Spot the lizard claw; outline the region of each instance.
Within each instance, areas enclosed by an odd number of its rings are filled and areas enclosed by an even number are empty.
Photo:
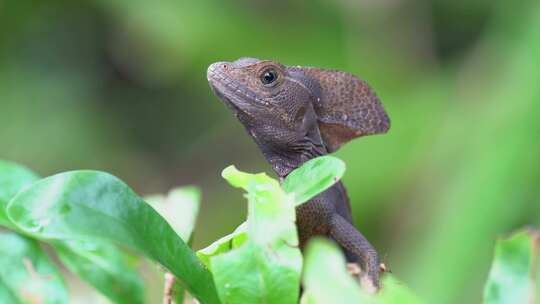
[[[360,284],[363,290],[370,294],[374,294],[380,288],[375,285],[373,281],[360,267],[357,263],[347,263],[347,272],[351,275],[359,279]],[[387,266],[382,262],[379,267],[380,272],[390,272]]]
[[[357,263],[347,263],[347,269],[348,273],[356,277],[361,276],[359,275],[363,272]]]
[[[387,267],[385,263],[380,263],[379,267],[379,271],[383,273],[387,273],[386,272],[390,273],[392,272],[390,268]]]

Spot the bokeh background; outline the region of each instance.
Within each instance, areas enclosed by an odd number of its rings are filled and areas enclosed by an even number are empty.
[[[111,172],[130,184],[139,194],[162,193],[176,185],[193,184],[202,187],[203,203],[193,245],[198,248],[231,231],[246,217],[246,204],[240,192],[227,186],[219,174],[229,163],[249,172],[272,171],[240,124],[212,94],[206,82],[206,67],[212,62],[247,56],[277,60],[285,64],[325,67],[349,71],[368,81],[380,96],[393,122],[389,134],[355,140],[335,153],[348,164],[344,180],[351,196],[356,226],[373,242],[392,271],[429,303],[479,303],[495,238],[523,225],[540,224],[540,9],[539,1],[439,0],[290,1],[218,0],[189,1],[173,0],[120,0],[50,1],[0,0],[0,158],[25,164],[44,176],[72,169],[96,169]]]

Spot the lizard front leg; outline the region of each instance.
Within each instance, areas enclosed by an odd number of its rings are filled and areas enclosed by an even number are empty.
[[[332,217],[330,224],[330,235],[337,243],[360,259],[362,268],[365,273],[361,276],[362,285],[372,292],[376,291],[379,287],[379,269],[380,267],[378,255],[374,248],[364,236],[351,224],[340,215],[335,213]]]

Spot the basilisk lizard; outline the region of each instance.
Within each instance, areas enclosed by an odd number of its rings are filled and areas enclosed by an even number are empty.
[[[310,67],[286,66],[273,61],[250,58],[242,58],[233,62],[218,62],[209,66],[207,76],[210,85],[214,92],[232,111],[258,145],[264,156],[281,179],[285,178],[288,173],[310,159],[336,151],[341,145],[356,137],[375,134],[384,133],[389,129],[389,119],[382,106],[379,99],[366,83],[349,73]],[[364,236],[353,226],[349,201],[345,188],[341,182],[337,183],[309,201],[297,207],[296,221],[301,250],[312,236],[321,235],[332,238],[343,248],[349,262],[356,262],[360,264],[363,274],[360,281],[376,290],[379,286],[379,260],[377,252]]]

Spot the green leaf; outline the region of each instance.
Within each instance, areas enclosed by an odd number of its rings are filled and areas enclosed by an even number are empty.
[[[345,171],[345,165],[343,161],[335,157],[327,155],[312,159],[306,162],[300,167],[292,171],[285,179],[283,183],[283,189],[288,193],[294,193],[295,199],[295,205],[299,205],[309,200],[330,187],[340,180]]]
[[[342,253],[335,244],[328,240],[316,238],[310,241],[306,249],[306,254],[304,264],[303,285],[306,291],[306,299],[302,299],[303,303],[317,304],[332,303],[340,304],[357,303],[369,303],[369,297],[361,291],[359,283],[355,281],[351,275],[346,272],[346,262]]]
[[[201,192],[195,187],[190,187],[181,187],[173,189],[166,195],[151,195],[145,197],[145,201],[151,205],[171,226],[175,231],[186,243],[191,244],[192,234],[195,227],[197,215],[199,210]],[[185,288],[175,280],[174,282],[172,296],[175,303],[184,303]],[[205,266],[209,266],[205,262]]]
[[[368,294],[361,289],[359,284],[346,270],[346,264],[345,259],[342,253],[334,243],[326,239],[317,238],[309,241],[306,251],[303,280],[305,291],[301,303],[306,304],[341,303],[359,303],[382,304],[392,304],[396,303],[405,304],[412,304],[423,303],[411,291],[391,275],[385,274],[382,279],[382,288],[375,294]]]
[[[160,195],[153,195],[145,197],[145,201],[151,205],[170,225],[181,238],[187,243],[189,241],[195,226],[200,203],[200,199],[201,195],[199,190],[195,187],[180,187],[171,190],[166,196]]]
[[[115,246],[104,242],[96,243],[71,241],[64,244],[57,242],[51,242],[55,248],[57,253],[63,262],[70,270],[78,275],[111,299],[119,303],[141,303],[143,300],[142,285],[142,281],[133,268],[126,265],[120,260],[127,255]],[[27,187],[38,179],[37,175],[24,167],[14,164],[0,161],[0,201],[7,202],[0,207],[0,221],[5,212],[5,208],[9,200],[22,188]],[[16,229],[9,221],[6,226]]]
[[[67,241],[63,244],[57,244],[54,246],[59,258],[67,268],[89,283],[110,299],[115,303],[144,303],[144,286],[141,278],[135,270],[133,265],[129,265],[132,258],[112,244],[104,242],[95,242]]]
[[[248,223],[244,222],[233,231],[233,233],[227,235],[221,238],[214,242],[210,245],[205,248],[200,250],[196,253],[198,258],[211,270],[210,258],[217,255],[227,252],[244,244],[247,239],[247,224]]]
[[[75,171],[60,174],[41,180],[14,197],[8,205],[7,213],[10,219],[21,229],[37,238],[48,240],[70,240],[87,241],[91,239],[99,239],[112,241],[140,252],[160,263],[184,283],[189,291],[203,303],[219,303],[216,291],[210,273],[201,263],[192,251],[182,240],[165,220],[121,181],[110,174],[93,171]]]
[[[285,193],[280,187],[278,182],[264,174],[250,174],[241,172],[232,166],[225,169],[221,175],[233,186],[247,190],[248,206],[247,232],[248,238],[241,247],[220,255],[215,256],[210,259],[215,282],[221,299],[225,303],[296,303],[299,295],[299,282],[301,267],[301,254],[298,248],[298,242],[295,224],[295,211],[292,196]]]
[[[424,303],[411,290],[398,280],[391,274],[384,274],[382,280],[382,284],[383,288],[376,294],[372,297],[376,300],[376,303],[385,304],[399,303],[402,304],[411,304]]]
[[[12,225],[7,218],[5,211],[7,204],[12,197],[23,188],[28,186],[37,180],[38,178],[35,174],[26,168],[17,164],[0,160],[0,226],[12,227]]]
[[[0,234],[0,287],[4,291],[0,292],[0,299],[18,298],[20,302],[27,303],[68,303],[68,298],[66,289],[58,270],[37,242],[12,232],[2,231]],[[14,303],[10,301],[2,301],[2,303]]]
[[[264,173],[259,173],[255,174],[247,173],[240,171],[233,165],[226,167],[222,172],[222,177],[228,181],[230,185],[237,188],[241,188],[248,191],[252,188],[249,187],[255,187],[259,185],[270,184],[273,186],[276,185],[280,185],[277,181],[270,178]]]
[[[1,279],[0,280],[0,303],[18,304],[22,303],[12,291],[3,283]]]
[[[496,245],[494,259],[484,291],[484,303],[489,304],[534,303],[535,292],[534,282],[536,274],[536,268],[538,265],[538,248],[540,241],[540,235],[538,231],[532,229],[519,231],[506,239],[499,239]]]

